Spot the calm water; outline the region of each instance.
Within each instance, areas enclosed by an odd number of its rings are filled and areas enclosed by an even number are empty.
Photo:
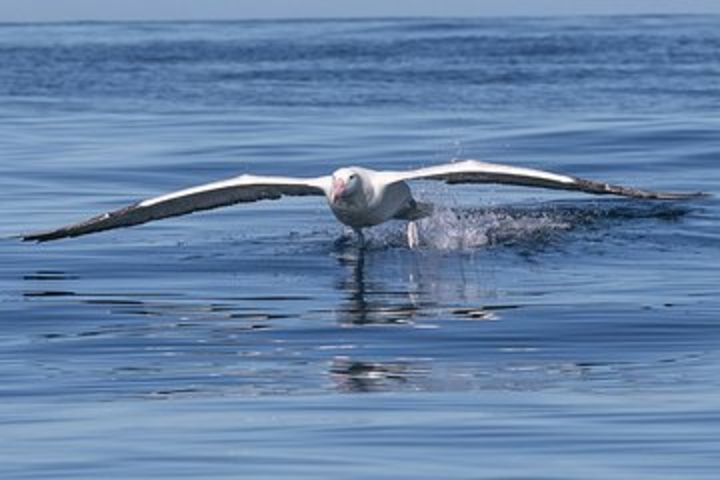
[[[332,478],[715,479],[720,468],[720,165],[720,17],[620,17],[552,19],[416,20],[0,25],[0,471],[2,478]],[[445,206],[421,227],[428,245],[419,251],[405,249],[400,223],[371,231],[371,248],[362,261],[352,246],[334,246],[342,231],[320,200],[304,198],[240,206],[57,243],[27,245],[10,238],[17,233],[53,227],[170,190],[244,173],[316,175],[346,164],[402,169],[458,158],[481,158],[658,189],[708,191],[715,198],[675,203],[651,203],[518,188],[417,185],[419,195]]]

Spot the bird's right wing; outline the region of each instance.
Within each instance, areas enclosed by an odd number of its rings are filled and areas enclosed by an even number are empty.
[[[81,222],[48,231],[27,234],[20,237],[25,241],[46,241],[78,236],[106,230],[132,226],[152,221],[235,204],[278,199],[285,195],[294,196],[305,196],[310,195],[325,196],[331,187],[331,177],[302,178],[242,175],[237,177],[182,190],[141,201],[126,207],[96,216]]]

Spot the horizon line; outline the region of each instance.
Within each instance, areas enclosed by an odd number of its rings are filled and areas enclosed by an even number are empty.
[[[0,26],[14,25],[88,24],[137,23],[230,23],[253,22],[284,22],[289,23],[300,22],[335,22],[339,21],[350,22],[393,20],[476,20],[509,19],[530,19],[613,18],[636,18],[695,17],[720,16],[718,12],[701,13],[697,12],[679,13],[614,13],[597,12],[589,13],[518,14],[478,15],[467,16],[455,15],[370,15],[336,16],[282,17],[267,16],[244,18],[216,18],[212,17],[202,18],[150,18],[146,19],[130,18],[104,19],[91,19],[15,20],[0,20]]]

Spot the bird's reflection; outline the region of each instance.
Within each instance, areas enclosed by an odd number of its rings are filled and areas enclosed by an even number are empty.
[[[422,383],[427,382],[430,375],[430,369],[419,362],[402,361],[382,362],[359,361],[346,357],[335,357],[332,362],[330,368],[330,374],[336,389],[342,392],[357,393],[401,390],[405,388],[418,389]]]
[[[336,288],[343,293],[343,298],[335,312],[339,323],[346,325],[387,324],[412,324],[425,317],[440,319],[450,316],[477,319],[482,318],[478,313],[486,308],[481,302],[497,296],[496,288],[488,288],[488,279],[480,277],[487,272],[478,270],[473,259],[460,256],[433,252],[421,252],[399,249],[341,252],[336,257],[339,264],[344,267],[343,276],[336,283]],[[489,314],[483,319],[492,319]]]
[[[338,282],[338,289],[346,293],[345,300],[337,311],[340,323],[357,325],[370,324],[395,324],[410,323],[419,312],[421,307],[419,300],[420,292],[418,286],[411,281],[405,282],[398,281],[398,286],[391,290],[380,282],[373,282],[366,279],[366,256],[365,252],[360,251],[355,255],[344,255],[338,257],[338,262],[349,270],[350,274]]]

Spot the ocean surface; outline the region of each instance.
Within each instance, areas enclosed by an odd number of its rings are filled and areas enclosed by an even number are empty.
[[[249,478],[286,479],[718,479],[720,461],[720,17],[712,16],[611,17],[119,23],[0,24],[0,476],[4,479]],[[246,173],[315,176],[352,164],[378,168],[415,168],[460,158],[476,158],[654,189],[709,192],[713,197],[680,202],[651,202],[513,187],[416,183],[417,197],[438,203],[437,214],[420,225],[425,245],[414,252],[406,247],[401,222],[371,229],[369,250],[361,257],[352,243],[336,242],[344,233],[321,199],[303,197],[232,207],[69,240],[39,244],[20,243],[16,234],[55,227],[176,189]]]

